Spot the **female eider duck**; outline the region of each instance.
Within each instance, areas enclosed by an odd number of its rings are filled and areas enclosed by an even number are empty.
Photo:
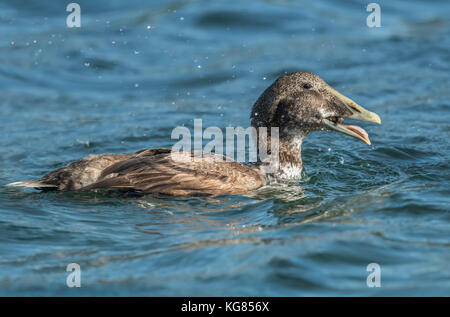
[[[251,114],[251,123],[254,128],[265,127],[269,130],[273,127],[279,127],[279,164],[275,171],[268,172],[259,164],[242,164],[236,161],[218,160],[216,154],[209,154],[192,160],[194,153],[179,151],[175,154],[169,149],[148,149],[129,154],[105,154],[89,156],[50,173],[38,180],[10,183],[11,186],[31,187],[46,190],[71,191],[83,191],[105,189],[119,189],[140,194],[192,195],[197,194],[239,194],[264,186],[272,179],[300,178],[302,168],[301,149],[302,141],[310,132],[326,130],[337,131],[359,139],[370,145],[368,135],[365,130],[357,126],[344,124],[344,118],[372,122],[381,123],[380,116],[365,109],[329,86],[316,74],[305,72],[296,72],[279,78],[263,92],[254,105]]]

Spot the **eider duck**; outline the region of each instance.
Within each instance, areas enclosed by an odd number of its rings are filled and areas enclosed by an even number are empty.
[[[188,195],[209,194],[215,195],[224,194],[240,194],[263,187],[274,178],[300,179],[302,168],[301,148],[303,139],[310,133],[316,131],[337,131],[359,139],[370,145],[367,132],[360,127],[343,123],[345,118],[381,124],[380,118],[376,113],[370,112],[335,90],[317,75],[309,72],[297,72],[279,77],[273,84],[266,89],[253,106],[251,114],[251,124],[253,128],[266,127],[279,127],[279,162],[277,170],[268,173],[262,168],[262,164],[247,164],[226,160],[217,160],[217,154],[206,154],[199,159],[193,160],[193,152],[181,151],[174,154],[171,149],[148,149],[129,154],[105,154],[89,156],[52,172],[37,180],[17,182],[8,185],[36,188],[42,190],[73,191],[86,191],[106,189],[117,189],[140,194]]]

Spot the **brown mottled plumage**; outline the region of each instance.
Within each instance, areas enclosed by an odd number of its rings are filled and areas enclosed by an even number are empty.
[[[155,193],[173,195],[212,194],[229,194],[242,193],[262,187],[272,178],[300,178],[302,168],[301,151],[302,140],[311,132],[322,130],[334,130],[350,135],[370,144],[367,134],[364,130],[356,126],[343,124],[343,118],[381,123],[379,116],[366,110],[330,87],[318,76],[311,73],[299,72],[280,77],[260,96],[253,107],[251,115],[253,128],[267,127],[269,132],[271,127],[279,127],[279,168],[275,173],[267,174],[260,164],[248,165],[233,161],[219,160],[217,154],[203,154],[202,158],[193,159],[194,154],[190,152],[173,152],[169,149],[148,149],[129,154],[106,154],[90,156],[47,174],[39,180],[10,183],[11,186],[33,187],[45,190],[74,191],[81,191],[105,189],[118,189],[143,194]]]

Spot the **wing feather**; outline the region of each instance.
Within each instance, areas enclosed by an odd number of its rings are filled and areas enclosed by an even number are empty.
[[[237,162],[219,161],[216,154],[209,154],[200,159],[194,158],[193,153],[183,152],[176,154],[168,152],[158,152],[148,152],[144,155],[136,156],[127,160],[116,163],[103,170],[98,181],[82,189],[87,190],[112,187],[132,188],[143,193],[159,193],[173,195],[197,194],[201,193],[222,194],[243,192],[257,188],[265,184],[264,178],[258,171]]]

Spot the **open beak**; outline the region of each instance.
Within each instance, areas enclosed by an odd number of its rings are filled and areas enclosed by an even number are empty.
[[[379,116],[375,113],[367,110],[362,107],[349,98],[341,94],[332,88],[327,86],[327,91],[336,97],[350,110],[352,114],[345,117],[347,118],[361,121],[372,122],[376,123],[381,124],[381,120]],[[330,117],[323,120],[324,124],[333,130],[352,136],[361,140],[370,146],[371,143],[369,139],[368,134],[365,130],[358,126],[354,125],[343,124],[344,118],[334,117],[332,121]]]

